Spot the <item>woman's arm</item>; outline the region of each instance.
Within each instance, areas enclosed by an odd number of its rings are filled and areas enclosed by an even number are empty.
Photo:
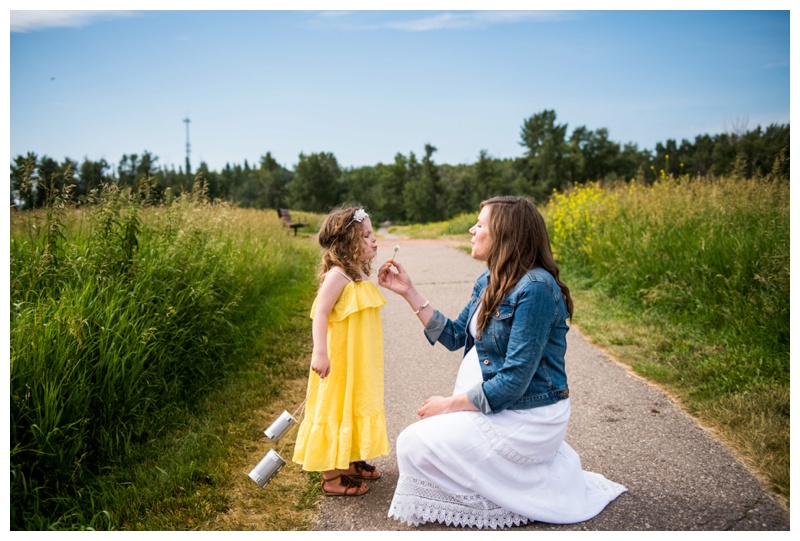
[[[395,260],[384,263],[379,271],[379,283],[384,287],[402,296],[409,304],[425,327],[424,332],[425,336],[432,345],[438,342],[451,351],[464,347],[467,336],[467,327],[470,315],[478,298],[488,271],[477,280],[470,301],[455,320],[451,320],[446,316],[432,307],[417,291],[411,281],[410,277],[401,264]],[[392,264],[398,268],[397,273],[391,269]]]
[[[327,341],[328,319],[333,308],[344,288],[350,282],[341,273],[328,271],[318,292],[317,301],[312,327],[313,348],[311,369],[318,374],[321,378],[325,378],[330,372],[330,361],[328,356]]]

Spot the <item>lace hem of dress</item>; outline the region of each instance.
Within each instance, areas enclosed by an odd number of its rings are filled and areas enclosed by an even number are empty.
[[[530,519],[506,510],[477,494],[454,494],[443,490],[433,483],[406,475],[401,475],[388,513],[389,517],[416,526],[429,522],[438,522],[451,526],[473,527],[481,529],[487,527],[494,529],[526,524]]]

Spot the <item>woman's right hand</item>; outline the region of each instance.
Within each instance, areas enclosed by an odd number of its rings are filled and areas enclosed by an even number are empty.
[[[381,286],[402,296],[413,290],[413,282],[401,263],[395,259],[386,262],[381,266],[378,272],[378,281]],[[393,266],[396,270],[392,270]]]

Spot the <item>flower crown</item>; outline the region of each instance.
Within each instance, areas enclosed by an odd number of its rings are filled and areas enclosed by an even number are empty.
[[[344,227],[347,228],[355,221],[361,223],[365,218],[369,217],[369,216],[363,208],[356,210],[351,221]]]

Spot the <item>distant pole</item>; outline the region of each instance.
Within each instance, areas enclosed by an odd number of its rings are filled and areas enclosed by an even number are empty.
[[[190,120],[187,116],[183,121],[186,125],[186,174],[191,176],[190,157],[190,153],[189,130],[189,126]]]

